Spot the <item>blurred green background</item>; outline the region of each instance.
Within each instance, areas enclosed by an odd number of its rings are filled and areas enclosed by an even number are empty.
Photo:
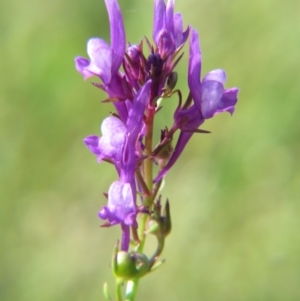
[[[170,171],[162,196],[170,198],[173,220],[173,230],[167,242],[163,256],[168,261],[161,269],[143,279],[139,288],[137,301],[168,300],[237,301],[300,300],[300,163],[300,127],[299,123],[300,105],[300,11],[296,0],[215,1],[177,0],[176,10],[183,13],[185,25],[190,24],[199,30],[203,55],[203,74],[215,68],[224,68],[228,76],[227,87],[236,86],[241,89],[235,115],[221,114],[205,123],[203,128],[213,132],[209,135],[195,135],[177,165]],[[109,41],[109,30],[106,9],[102,0],[82,1],[42,1],[30,0],[25,3],[20,1],[2,1],[0,5],[0,55],[1,84],[0,95],[1,137],[0,160],[1,237],[0,246],[0,301],[67,300],[103,300],[102,283],[108,281],[112,290],[113,280],[109,265],[112,248],[120,233],[119,227],[101,230],[97,212],[105,202],[102,193],[116,177],[114,169],[105,164],[97,165],[96,160],[83,145],[82,140],[86,135],[99,134],[100,121],[112,111],[112,106],[99,103],[106,96],[88,83],[75,71],[73,59],[76,55],[86,56],[86,42],[90,36],[99,36]],[[136,43],[145,35],[151,38],[152,26],[152,1],[120,0],[120,5],[123,10],[128,42]],[[186,96],[187,47],[179,68],[179,87]],[[167,103],[159,116],[157,130],[170,120],[176,101]]]

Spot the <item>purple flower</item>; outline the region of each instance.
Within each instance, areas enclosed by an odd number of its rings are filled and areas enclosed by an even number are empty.
[[[238,88],[232,88],[225,90],[224,86],[226,79],[226,72],[220,69],[210,71],[200,82],[201,70],[201,55],[199,39],[197,31],[193,29],[191,30],[189,64],[188,75],[188,82],[192,98],[195,102],[188,108],[178,108],[174,114],[175,126],[181,130],[176,146],[172,155],[166,166],[162,169],[154,180],[155,183],[160,180],[169,170],[172,167],[179,157],[193,134],[198,131],[198,127],[206,120],[221,112],[227,111],[231,114],[234,112],[237,101]]]
[[[159,50],[160,56],[164,57],[168,55],[172,55],[178,47],[185,43],[188,37],[189,33],[189,27],[183,32],[183,24],[182,17],[180,13],[174,13],[174,0],[167,0],[167,6],[163,0],[154,0],[154,15],[153,34],[153,38]]]
[[[122,63],[125,52],[126,41],[125,37],[125,33],[122,16],[117,0],[105,0],[106,5],[109,17],[110,24],[111,46],[110,46],[103,40],[99,38],[91,38],[87,44],[87,52],[91,60],[81,57],[76,57],[75,60],[76,69],[83,75],[84,79],[94,76],[98,76],[102,80],[102,84],[95,83],[95,85],[107,93],[110,99],[115,99],[124,100],[128,99],[132,100],[134,96],[133,96],[132,91],[125,78],[119,71],[119,69]],[[114,104],[122,120],[126,121],[127,116],[126,105],[122,102],[114,103]]]
[[[131,189],[131,185],[129,183],[125,183],[118,181],[114,181],[111,185],[108,192],[108,202],[107,206],[102,207],[101,211],[98,214],[101,219],[108,220],[108,224],[104,224],[107,226],[110,226],[118,224],[121,224],[122,229],[123,233],[122,238],[122,243],[121,250],[127,251],[129,247],[130,237],[130,231],[129,226],[137,227],[136,218],[137,213],[135,204],[134,195]]]
[[[84,58],[80,57],[75,58],[76,69],[83,75],[85,79],[95,75],[100,77],[105,85],[108,85],[111,81],[112,77],[117,73],[122,62],[125,51],[125,33],[122,16],[117,0],[105,0],[106,5],[108,12],[110,24],[111,42],[111,47],[104,40],[97,38],[93,38],[88,41],[87,52],[90,58],[90,61]]]
[[[198,34],[196,30],[192,29],[190,40],[190,53],[189,62],[188,83],[194,102],[202,116],[206,119],[210,118],[221,112],[227,111],[232,114],[235,108],[234,107],[237,101],[238,88],[233,88],[226,90],[223,88],[226,80],[226,74],[224,70],[219,69],[211,71],[204,77],[201,84],[200,78],[201,74],[201,54]]]
[[[103,207],[98,216],[102,219],[108,219],[110,225],[114,225],[119,223],[123,223],[126,225],[136,225],[134,217],[136,213],[135,204],[133,195],[130,184],[119,181],[114,181],[111,185],[108,192],[108,202],[107,206]]]
[[[111,155],[121,155],[119,171],[120,180],[112,183],[109,189],[108,196],[108,205],[103,207],[99,214],[100,219],[108,220],[107,226],[111,226],[120,223],[123,231],[122,242],[122,250],[127,250],[129,246],[130,236],[129,226],[137,227],[136,218],[137,211],[136,200],[135,172],[136,164],[139,158],[136,149],[138,142],[138,138],[143,126],[143,120],[144,112],[150,96],[151,81],[148,81],[138,93],[132,104],[126,126],[121,126],[117,123],[113,122],[114,126],[116,123],[121,130],[118,133],[114,132],[114,127],[108,127],[108,131],[107,133],[110,138],[107,139],[107,147],[103,149],[109,150]],[[116,138],[117,142],[112,146],[115,138],[111,138],[116,134],[120,134],[121,138]],[[97,155],[98,153],[98,148],[88,147]],[[112,119],[116,117],[108,117]]]
[[[122,121],[118,118],[113,116],[109,116],[102,121],[101,127],[102,137],[94,136],[89,136],[84,139],[84,142],[91,152],[97,156],[99,164],[103,159],[112,162],[116,166],[117,170],[120,170],[120,163],[122,155],[122,149],[124,145],[125,140],[125,136],[127,131],[126,127]]]

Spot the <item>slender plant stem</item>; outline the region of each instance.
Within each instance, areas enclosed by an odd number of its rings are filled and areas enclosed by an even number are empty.
[[[160,237],[162,238],[158,240],[158,246],[156,251],[152,257],[151,256],[150,263],[152,267],[155,262],[156,257],[157,257],[162,253],[164,246],[165,241],[164,237]]]
[[[121,287],[123,283],[122,281],[118,280],[116,280],[116,299],[117,301],[121,301],[123,300],[122,296],[122,292]]]
[[[126,294],[126,298],[125,301],[130,301],[134,300],[136,295],[138,284],[138,279],[133,279],[135,280],[131,280],[127,282]]]

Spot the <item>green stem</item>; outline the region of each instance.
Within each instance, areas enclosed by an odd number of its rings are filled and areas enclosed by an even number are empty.
[[[163,179],[161,179],[155,186],[155,188],[153,192],[153,201],[155,199],[158,193],[162,183]]]
[[[133,279],[135,280],[131,280],[127,282],[126,293],[126,297],[125,301],[132,301],[136,298],[135,297],[137,291],[138,285],[138,279]]]
[[[122,292],[121,287],[123,283],[123,282],[118,279],[116,281],[116,299],[117,301],[121,301],[123,300],[122,296]]]
[[[159,239],[158,237],[158,246],[156,251],[152,257],[151,256],[150,263],[151,267],[153,266],[155,262],[157,257],[162,253],[164,247],[164,243],[165,241],[164,237],[160,237]]]
[[[150,192],[142,175],[140,170],[137,170],[135,173],[137,179],[141,186],[143,195],[144,197],[148,197],[151,196]]]

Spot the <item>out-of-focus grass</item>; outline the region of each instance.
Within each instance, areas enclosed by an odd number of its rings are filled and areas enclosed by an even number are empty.
[[[300,31],[298,1],[189,1],[176,2],[176,10],[183,12],[185,24],[191,23],[200,32],[203,55],[203,74],[214,68],[224,68],[228,75],[228,87],[235,85],[242,88],[234,117],[222,114],[202,126],[213,134],[195,136],[178,162],[169,174],[163,194],[171,200],[173,231],[168,240],[164,254],[167,262],[161,269],[142,280],[139,291],[139,300],[207,300],[211,301],[236,300],[300,300],[300,264],[299,211],[300,187],[299,157],[300,149],[300,128],[298,118],[300,112],[299,65]],[[99,103],[106,96],[89,84],[74,70],[73,56],[85,54],[85,43],[90,36],[101,36],[109,41],[109,31],[106,12],[103,1],[81,2],[62,1],[40,2],[32,0],[25,3],[17,2],[1,2],[1,48],[0,133],[1,137],[0,162],[1,196],[0,209],[1,225],[0,300],[102,300],[102,283],[106,280],[112,281],[109,264],[111,250],[120,232],[118,228],[100,229],[96,211],[105,203],[102,193],[116,177],[115,170],[105,165],[97,165],[96,160],[84,147],[81,141],[86,135],[99,132],[100,122],[113,108]],[[123,1],[119,2],[123,10],[129,42],[138,42],[143,35],[151,36],[152,16],[152,1]],[[179,70],[179,86],[186,95],[187,49]],[[157,121],[162,128],[172,113],[172,103],[167,103]]]

